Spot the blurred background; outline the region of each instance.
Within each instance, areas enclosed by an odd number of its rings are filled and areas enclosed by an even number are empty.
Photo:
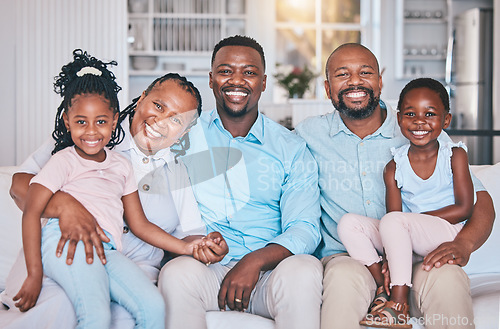
[[[434,77],[446,85],[452,97],[452,113],[455,119],[449,133],[456,139],[464,140],[469,146],[472,164],[487,164],[500,162],[500,138],[495,134],[500,128],[500,99],[492,90],[497,90],[500,74],[500,56],[492,56],[500,51],[500,36],[493,32],[499,30],[500,14],[492,9],[500,7],[500,0],[15,0],[0,0],[1,66],[2,72],[0,86],[3,124],[0,135],[3,139],[1,165],[17,165],[51,135],[55,112],[61,100],[52,90],[53,79],[63,65],[70,61],[73,48],[83,48],[96,57],[119,62],[115,72],[123,89],[119,96],[122,109],[156,78],[168,72],[177,72],[191,80],[201,91],[205,111],[215,106],[212,92],[208,86],[211,51],[220,38],[241,33],[255,38],[264,48],[266,59],[267,89],[262,95],[259,108],[262,112],[290,129],[306,117],[330,112],[332,108],[323,88],[325,62],[330,53],[343,42],[356,42],[364,44],[378,57],[383,76],[382,100],[394,108],[400,91],[413,77]]]

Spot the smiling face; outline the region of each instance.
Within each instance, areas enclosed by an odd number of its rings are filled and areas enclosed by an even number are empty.
[[[261,93],[266,89],[266,77],[262,60],[258,51],[250,47],[242,46],[224,46],[216,54],[212,66],[212,70],[209,75],[210,80],[209,85],[213,90],[219,115],[225,115],[229,117],[241,117],[258,110],[258,103]]]
[[[400,126],[402,134],[414,145],[421,146],[425,146],[436,141],[442,130],[448,127],[451,121],[451,114],[446,111],[442,101],[438,93],[426,87],[422,87],[413,89],[407,92],[402,101],[398,114],[398,122]]]
[[[144,154],[149,155],[154,154],[163,149],[171,147],[175,143],[185,134],[193,121],[197,116],[197,103],[196,98],[182,87],[175,81],[171,80],[166,80],[147,93],[143,93],[137,103],[134,116],[130,127],[130,131],[138,147]]]
[[[382,85],[382,81],[376,59],[370,51],[358,45],[349,45],[338,49],[332,54],[327,63],[328,67],[328,75],[324,85],[328,96],[337,110],[344,116],[353,119],[363,119],[369,117],[375,110],[379,102]]]
[[[71,106],[63,115],[66,128],[70,133],[77,152],[82,158],[99,162],[104,161],[106,152],[102,149],[109,143],[113,131],[116,127],[118,116],[117,112],[114,114],[109,101],[103,96],[96,94],[82,94],[74,96],[71,102]]]

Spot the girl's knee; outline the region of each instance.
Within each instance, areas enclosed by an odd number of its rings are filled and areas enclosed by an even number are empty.
[[[358,215],[350,213],[346,213],[348,214],[343,215],[337,225],[337,230],[338,234],[342,241],[342,237],[348,235],[352,232],[356,230],[361,224],[361,222]]]
[[[390,230],[394,227],[396,226],[400,226],[404,224],[404,216],[402,216],[403,212],[394,211],[389,213],[388,213],[381,218],[379,227],[379,231],[382,233],[383,231]]]

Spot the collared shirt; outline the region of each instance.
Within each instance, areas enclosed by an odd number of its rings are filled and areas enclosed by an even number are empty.
[[[169,149],[162,150],[153,155],[146,156],[138,149],[130,134],[128,120],[121,123],[125,133],[125,139],[113,149],[131,161],[138,186],[139,195],[144,212],[149,221],[157,225],[167,232],[179,238],[194,234],[206,234],[206,228],[201,218],[185,167],[182,161],[175,162],[172,153]],[[122,236],[123,248],[122,252],[140,266],[152,280],[156,280],[163,255],[163,251],[146,243],[134,236],[130,231]],[[37,174],[40,170],[51,157],[51,152],[54,147],[54,140],[50,138],[26,160],[21,165],[18,172]]]
[[[123,210],[122,197],[137,191],[137,187],[132,168],[128,160],[118,153],[105,149],[106,156],[104,160],[100,162],[83,158],[77,152],[74,145],[59,151],[50,158],[37,175],[32,178],[30,184],[37,183],[42,185],[52,192],[62,191],[71,195],[83,205],[94,217],[100,226],[112,239],[111,243],[116,250],[122,251],[123,222]],[[42,226],[46,224],[46,219],[42,219]]]
[[[220,231],[228,243],[229,251],[222,263],[226,264],[232,260],[239,260],[248,253],[264,247],[271,243],[282,245],[294,254],[313,253],[320,240],[319,225],[320,212],[317,165],[302,139],[260,113],[246,137],[233,137],[223,126],[217,110],[208,112],[203,112],[197,125],[193,127],[190,133],[191,146],[183,160],[187,167],[197,201],[204,221],[210,231]]]
[[[362,139],[349,130],[336,110],[328,114],[309,118],[300,123],[295,129],[296,133],[305,139],[311,152],[318,163],[321,211],[321,228],[322,240],[316,252],[319,258],[346,251],[337,234],[337,223],[345,213],[354,213],[373,218],[379,219],[386,213],[385,202],[385,185],[383,179],[383,171],[386,165],[392,158],[390,149],[408,143],[407,139],[402,136],[396,117],[396,112],[387,108],[387,117],[381,126],[373,133]],[[482,189],[481,183],[473,177],[475,187]],[[451,139],[443,132],[439,138],[445,140]],[[381,101],[381,106],[385,110],[385,105]]]

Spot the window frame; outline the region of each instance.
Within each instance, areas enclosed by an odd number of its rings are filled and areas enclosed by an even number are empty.
[[[360,23],[322,23],[322,0],[315,0],[315,18],[314,22],[280,22],[276,20],[276,0],[272,1],[274,16],[274,43],[275,45],[279,29],[295,29],[298,27],[305,29],[313,29],[315,32],[315,57],[314,66],[310,68],[319,75],[315,80],[315,99],[322,100],[327,98],[323,87],[325,78],[324,73],[324,69],[321,56],[323,50],[321,40],[323,32],[331,30],[342,31],[359,31],[361,35],[361,43],[369,48],[378,58],[380,53],[380,32],[381,0],[360,0]],[[278,63],[274,62],[274,67],[275,71]]]

